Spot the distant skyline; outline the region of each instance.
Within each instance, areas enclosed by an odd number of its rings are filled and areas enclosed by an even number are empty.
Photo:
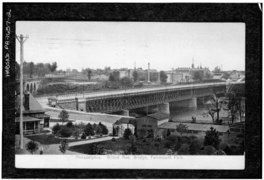
[[[16,34],[22,34],[30,36],[24,46],[24,58],[26,62],[43,63],[50,63],[56,61],[58,65],[58,69],[76,69],[80,70],[83,68],[102,69],[109,65],[112,69],[119,68],[134,68],[135,63],[137,68],[141,67],[146,70],[149,61],[151,69],[164,70],[168,70],[179,67],[191,67],[193,59],[196,67],[201,65],[212,70],[217,66],[221,67],[225,70],[245,70],[245,23],[185,23],[143,22],[63,22],[33,21],[18,21],[16,25]],[[19,49],[19,44],[16,40],[16,59],[18,63],[20,58]]]

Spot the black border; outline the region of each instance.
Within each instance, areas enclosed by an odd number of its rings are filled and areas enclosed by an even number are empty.
[[[2,72],[3,84],[3,105],[2,160],[2,177],[5,178],[261,178],[262,176],[262,129],[261,114],[262,106],[261,102],[262,92],[262,78],[261,74],[262,66],[262,11],[257,3],[84,3],[3,3],[3,61],[3,68]],[[146,170],[140,169],[136,170],[100,169],[102,170],[88,169],[84,170],[58,169],[16,169],[14,165],[14,114],[15,66],[15,22],[19,20],[32,21],[32,20],[45,21],[138,21],[161,22],[244,22],[246,25],[246,125],[246,165],[245,170],[235,170],[231,171],[227,170]],[[7,13],[11,10],[10,24],[11,32],[9,50],[4,49],[6,30]],[[11,77],[6,77],[4,73],[5,64],[4,57],[6,53],[10,54]]]

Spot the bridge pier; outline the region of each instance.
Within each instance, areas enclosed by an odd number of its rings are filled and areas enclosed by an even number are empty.
[[[127,116],[129,116],[129,110],[122,110],[120,115]]]
[[[170,107],[168,102],[166,103],[165,103],[158,105],[158,111],[163,113],[170,114]]]
[[[197,98],[195,97],[190,99],[179,101],[177,101],[173,103],[173,106],[178,107],[191,107],[189,108],[193,107],[197,107]]]

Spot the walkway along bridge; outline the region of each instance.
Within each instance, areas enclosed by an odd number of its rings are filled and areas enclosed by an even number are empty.
[[[209,96],[215,93],[225,93],[229,84],[220,82],[222,83],[191,84],[187,85],[180,85],[161,87],[134,89],[121,90],[105,92],[92,93],[81,96],[71,97],[61,97],[57,99],[57,106],[66,109],[79,110],[89,112],[93,112],[110,113],[114,112],[123,111],[123,115],[128,115],[129,111],[128,110],[156,105],[157,105],[159,112],[169,113],[169,103],[178,102],[180,106],[185,106],[192,107],[197,106],[197,98],[202,97]],[[240,84],[244,85],[244,82],[236,82],[231,84],[234,85]]]

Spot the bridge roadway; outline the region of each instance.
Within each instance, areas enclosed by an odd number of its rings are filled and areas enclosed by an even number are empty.
[[[73,94],[65,96],[58,96],[57,99],[58,100],[57,105],[62,108],[75,110],[79,110],[89,112],[95,112],[108,113],[120,111],[124,111],[126,113],[122,115],[127,115],[127,111],[132,109],[148,107],[149,106],[158,105],[159,111],[167,113],[170,105],[169,103],[178,103],[182,106],[192,107],[197,105],[197,97],[202,97],[211,95],[217,92],[225,93],[229,84],[222,82],[220,83],[209,83],[197,84],[179,85],[147,88],[120,90],[101,92],[97,92],[81,94]],[[237,84],[244,84],[244,81],[239,83],[232,83],[232,85]]]
[[[228,84],[224,82],[219,82],[221,83],[209,83],[197,84],[179,85],[167,86],[157,87],[139,88],[131,89],[119,90],[115,90],[99,92],[79,93],[79,94],[59,95],[57,96],[57,100],[65,102],[67,101],[71,101],[77,97],[79,101],[86,100],[92,100],[101,98],[112,97],[116,97],[133,95],[137,95],[153,93],[162,92],[168,92],[178,90],[197,89],[202,88],[220,86],[225,86]],[[235,82],[231,84],[242,84],[240,83]]]

